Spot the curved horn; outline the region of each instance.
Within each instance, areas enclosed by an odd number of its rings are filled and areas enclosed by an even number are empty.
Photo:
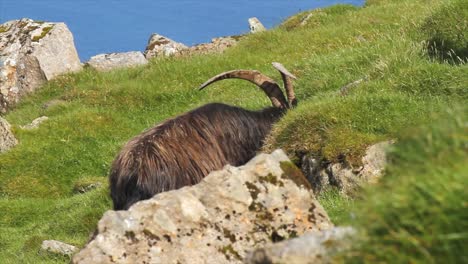
[[[201,85],[198,89],[201,90],[213,83],[225,79],[232,78],[236,78],[246,80],[251,82],[255,84],[262,89],[272,102],[273,106],[277,108],[284,109],[289,108],[286,100],[280,88],[276,82],[270,78],[264,75],[258,71],[252,70],[234,70],[232,71],[224,72],[215,76],[207,81]]]
[[[297,105],[297,100],[295,96],[294,90],[293,88],[292,79],[298,79],[294,75],[289,72],[282,64],[277,62],[273,62],[272,64],[274,68],[275,68],[281,73],[288,100],[289,106],[289,108],[293,107]]]

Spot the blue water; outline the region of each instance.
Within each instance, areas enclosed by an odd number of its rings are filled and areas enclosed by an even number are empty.
[[[188,45],[208,42],[214,37],[239,34],[249,32],[247,19],[255,15],[268,28],[273,27],[289,16],[298,12],[339,3],[362,5],[365,0],[213,0],[137,0],[133,1],[113,0],[0,0],[0,23],[26,17],[38,20],[57,22],[65,22],[73,33],[77,49],[82,61],[88,60],[91,56],[101,53],[120,52],[136,50],[144,51],[151,33],[158,33]]]

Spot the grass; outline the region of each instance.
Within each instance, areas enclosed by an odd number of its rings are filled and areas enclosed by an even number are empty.
[[[110,164],[122,145],[132,137],[156,123],[209,102],[218,101],[251,109],[259,109],[269,105],[268,99],[254,86],[241,81],[224,81],[200,93],[194,89],[210,77],[223,71],[238,68],[257,69],[281,82],[280,75],[269,65],[273,61],[280,61],[299,78],[295,83],[299,106],[287,114],[275,127],[263,148],[268,151],[279,147],[284,148],[295,161],[299,161],[302,154],[312,152],[329,161],[344,159],[357,166],[365,147],[383,140],[396,139],[403,147],[414,144],[404,140],[404,132],[413,127],[436,123],[440,116],[434,114],[456,105],[466,104],[468,77],[466,64],[434,60],[427,48],[428,37],[423,29],[427,20],[452,1],[434,0],[411,0],[404,1],[372,0],[363,8],[341,5],[312,12],[310,19],[304,26],[300,22],[309,12],[292,17],[277,28],[243,38],[238,45],[225,53],[184,58],[154,59],[148,66],[102,73],[87,69],[79,73],[59,77],[25,100],[4,117],[12,124],[20,144],[9,152],[0,155],[0,259],[6,263],[61,263],[69,261],[61,257],[40,253],[39,246],[44,239],[56,239],[82,247],[104,211],[110,209],[106,180]],[[366,211],[360,201],[342,197],[335,190],[329,190],[319,198],[335,223],[349,223],[351,214],[358,220]],[[37,129],[28,131],[20,128],[43,114],[50,118]],[[366,79],[362,83],[350,89],[347,96],[340,96],[340,87],[359,79]],[[76,189],[97,182],[102,186],[80,195]],[[401,192],[414,192],[409,185],[402,185]],[[393,170],[390,175],[406,175],[404,170]],[[443,179],[451,179],[447,169]],[[365,253],[366,259],[375,252]],[[432,157],[422,155],[423,161]],[[390,191],[383,189],[382,196]],[[59,102],[46,107],[52,101]],[[455,181],[463,180],[460,175]],[[454,214],[458,220],[461,214]]]
[[[466,62],[468,59],[468,5],[467,1],[458,0],[449,3],[443,6],[431,16],[428,17],[422,27],[422,32],[426,35],[428,47],[431,55],[437,59],[456,64]]]
[[[439,121],[427,126],[405,132],[390,154],[391,163],[387,170],[387,175],[379,185],[368,189],[362,195],[362,199],[355,201],[351,210],[356,217],[348,222],[361,230],[360,244],[349,253],[345,262],[362,263],[466,263],[468,259],[466,248],[468,241],[468,210],[466,186],[468,179],[468,125],[468,107],[457,107],[439,115]]]

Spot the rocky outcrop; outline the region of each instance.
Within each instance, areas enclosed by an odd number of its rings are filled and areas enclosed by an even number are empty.
[[[197,185],[159,194],[149,200],[138,202],[127,211],[108,211],[99,222],[96,236],[86,247],[73,258],[73,263],[237,263],[241,263],[248,251],[265,245],[270,242],[276,242],[303,234],[307,231],[319,231],[333,227],[326,213],[315,198],[306,179],[280,149],[269,155],[261,154],[242,167],[225,166],[224,170],[213,172]]]
[[[251,34],[252,33],[256,33],[264,31],[266,31],[266,29],[263,25],[259,20],[258,18],[254,17],[248,19],[248,21]]]
[[[41,86],[44,82],[64,73],[77,71],[81,69],[81,64],[73,41],[73,37],[67,26],[63,23],[38,22],[28,19],[8,21],[0,26],[0,112],[5,112],[13,105],[19,101],[22,96],[35,90]]]
[[[323,161],[319,160],[312,156],[308,155],[303,155],[301,168],[311,184],[315,192],[318,193],[329,186],[337,187],[343,194],[351,194],[364,183],[375,183],[380,178],[387,163],[386,156],[386,152],[393,141],[384,141],[371,146],[366,150],[366,154],[362,159],[362,165],[358,168],[352,168],[349,164],[341,163],[332,163],[323,165]]]
[[[41,246],[41,250],[47,252],[66,256],[70,256],[77,252],[78,248],[72,245],[67,244],[60,241],[52,240],[46,240],[44,241],[43,241]]]
[[[16,139],[10,130],[11,128],[10,124],[4,119],[0,116],[0,153],[6,152],[17,144],[17,140]]]
[[[121,68],[130,67],[134,67],[147,64],[148,62],[144,55],[138,51],[132,51],[130,52],[102,54],[91,57],[89,61],[86,64],[90,67],[98,71],[108,71]]]
[[[242,36],[230,36],[214,38],[212,40],[210,43],[203,43],[188,47],[181,43],[176,42],[166,37],[162,36],[158,34],[153,34],[151,37],[144,53],[147,59],[155,57],[182,56],[188,56],[197,54],[220,53],[230,47],[236,45],[239,40]]]
[[[300,264],[331,263],[331,257],[336,254],[350,248],[352,244],[352,238],[356,235],[356,231],[350,227],[334,227],[334,228],[327,230],[312,232],[306,234],[300,237],[269,245],[263,248],[259,248],[248,254],[245,263],[248,264],[262,264],[266,263],[275,264],[285,263],[292,264]]]
[[[171,39],[161,35],[155,33],[151,35],[144,53],[146,58],[149,59],[155,57],[164,57],[178,55],[182,51],[188,49],[188,47],[181,43],[176,42]]]
[[[196,54],[219,53],[221,53],[226,50],[226,49],[236,45],[242,36],[229,36],[225,37],[213,38],[211,42],[209,43],[204,43],[193,46],[181,52],[181,54],[186,54],[191,55]]]

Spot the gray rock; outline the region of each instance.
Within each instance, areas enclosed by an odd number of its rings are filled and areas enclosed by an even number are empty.
[[[252,33],[256,33],[264,31],[266,31],[266,29],[260,21],[255,17],[251,17],[253,18],[249,18],[248,21],[251,34]]]
[[[181,43],[176,42],[171,39],[155,33],[151,35],[144,53],[146,58],[149,59],[155,57],[164,57],[173,56],[178,54],[182,51],[188,49],[188,47]]]
[[[223,170],[212,172],[197,185],[159,194],[150,199],[136,203],[127,211],[108,211],[99,222],[97,234],[91,242],[73,258],[73,263],[225,263],[241,263],[248,251],[255,247],[260,247],[272,241],[278,241],[303,234],[307,231],[318,231],[331,228],[332,224],[326,213],[315,198],[300,170],[290,163],[283,151],[278,150],[270,154],[260,154],[245,165],[240,167],[226,166]]]
[[[38,89],[45,81],[50,80],[61,74],[78,71],[82,68],[78,56],[73,40],[72,34],[64,23],[37,22],[30,19],[8,21],[0,26],[0,112],[6,112],[10,106],[15,104],[25,95]]]
[[[307,25],[308,21],[315,15],[311,12],[312,13],[307,14],[307,16],[306,16],[303,18],[302,18],[300,23],[299,26],[303,26]]]
[[[339,92],[341,96],[345,96],[348,95],[349,91],[350,90],[355,87],[359,85],[363,82],[368,80],[368,79],[367,75],[366,77],[362,78],[345,85],[346,86],[341,87]]]
[[[328,163],[316,159],[315,157],[308,155],[302,156],[302,161],[301,168],[304,173],[311,184],[315,193],[320,193],[321,191],[329,186],[337,187],[343,194],[351,194],[364,183],[376,183],[381,176],[387,163],[387,157],[386,152],[390,145],[393,144],[393,141],[385,141],[373,145],[368,148],[364,157],[362,157],[362,166],[358,168],[351,167],[347,164],[341,163]]]
[[[330,263],[331,257],[336,253],[350,248],[352,241],[352,237],[356,235],[356,231],[350,227],[336,227],[332,229],[308,233],[300,237],[269,245],[263,248],[257,249],[247,255],[245,262],[247,264],[260,264],[269,263],[273,264],[277,263],[300,264]]]
[[[10,124],[4,119],[0,116],[0,153],[6,152],[7,151],[13,147],[18,143],[17,140],[12,133]]]
[[[90,59],[86,64],[90,67],[98,71],[108,71],[116,69],[130,67],[134,67],[147,64],[148,62],[142,53],[138,51],[132,51],[130,52],[119,53],[101,54],[97,55],[90,58]]]
[[[74,246],[58,241],[54,240],[46,240],[44,241],[43,241],[41,246],[41,250],[51,253],[67,256],[71,256],[72,255],[78,251],[78,248]]]
[[[181,54],[187,54],[191,55],[196,54],[219,53],[223,53],[226,49],[236,45],[241,37],[242,36],[229,36],[225,37],[213,38],[211,42],[209,43],[204,43],[193,46],[185,50],[181,51]]]
[[[30,124],[23,126],[21,126],[22,129],[29,130],[38,128],[40,124],[49,119],[47,116],[41,116],[41,117],[34,119]]]

